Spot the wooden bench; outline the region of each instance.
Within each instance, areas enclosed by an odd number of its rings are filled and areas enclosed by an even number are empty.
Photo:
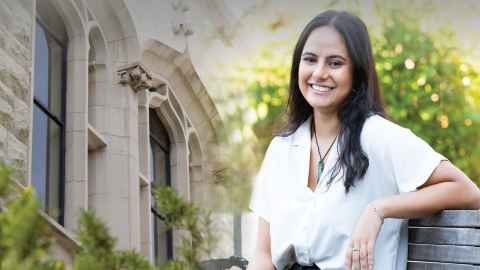
[[[446,210],[441,213],[429,218],[414,220],[410,220],[409,225],[409,235],[408,270],[480,270],[480,210]],[[231,257],[223,259],[216,259],[205,261],[202,265],[202,270],[222,270],[229,269],[234,266],[239,268],[245,270],[248,263],[246,260],[240,257]],[[379,269],[382,270],[393,270],[391,269]]]
[[[429,218],[409,221],[409,239],[408,270],[480,270],[480,211],[476,210],[447,210],[439,214]]]

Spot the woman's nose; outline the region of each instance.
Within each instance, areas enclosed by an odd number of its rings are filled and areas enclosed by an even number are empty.
[[[324,79],[328,78],[328,71],[326,67],[324,65],[320,64],[316,66],[312,74],[312,77],[319,79]]]

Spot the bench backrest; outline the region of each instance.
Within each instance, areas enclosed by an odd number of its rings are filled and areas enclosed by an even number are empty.
[[[408,270],[480,270],[480,210],[447,210],[429,218],[409,220],[409,231]],[[234,266],[240,269],[246,269],[248,262],[244,259],[240,257],[229,257],[231,258],[209,260],[202,263],[202,270],[222,270],[229,269]]]
[[[409,239],[408,270],[480,270],[480,211],[476,210],[447,210],[429,218],[410,220],[409,225]]]

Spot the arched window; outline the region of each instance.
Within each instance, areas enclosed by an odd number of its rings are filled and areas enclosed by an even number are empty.
[[[66,44],[59,38],[38,18],[36,22],[34,70],[34,94],[32,142],[32,182],[42,207],[47,214],[62,224],[64,219],[64,198],[64,153],[65,141],[64,137],[65,131],[65,86]]]
[[[149,109],[150,137],[150,166],[151,170],[150,175],[152,189],[158,186],[171,186],[170,161],[170,141],[166,130],[154,109]],[[165,226],[162,219],[161,213],[155,208],[155,201],[152,195],[152,221],[151,228],[152,226],[153,246],[152,245],[155,262],[158,264],[164,263],[168,260],[173,258],[173,238],[171,230],[165,232]]]

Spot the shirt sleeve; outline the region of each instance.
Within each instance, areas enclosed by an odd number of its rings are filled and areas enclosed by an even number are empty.
[[[272,169],[273,157],[273,149],[275,145],[276,138],[274,138],[267,149],[265,156],[259,171],[254,180],[254,184],[252,197],[250,203],[250,209],[258,216],[263,218],[269,223],[271,219],[271,194],[270,196],[271,188]]]
[[[387,151],[387,168],[392,170],[393,176],[399,192],[408,192],[415,191],[417,188],[425,183],[442,160],[447,160],[444,156],[435,151],[431,146],[408,129],[395,125],[386,133],[391,136],[388,140]]]

